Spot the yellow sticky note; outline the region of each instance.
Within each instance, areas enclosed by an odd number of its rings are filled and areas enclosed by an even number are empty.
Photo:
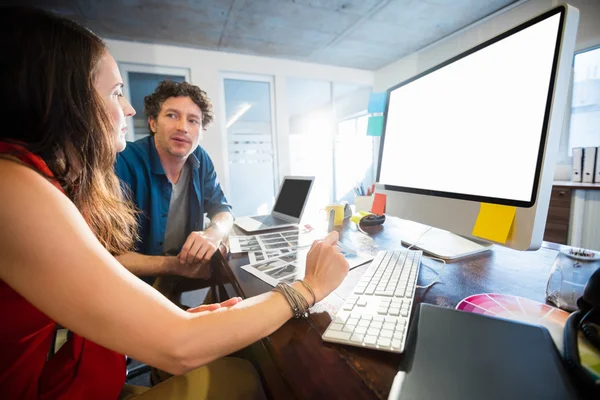
[[[511,230],[516,212],[516,207],[512,206],[498,205],[495,204],[481,203],[479,214],[471,235],[505,244]]]

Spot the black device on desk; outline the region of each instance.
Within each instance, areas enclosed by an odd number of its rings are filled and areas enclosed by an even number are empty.
[[[578,334],[580,330],[583,335],[593,347],[600,351],[600,339],[598,328],[600,325],[600,267],[592,275],[587,283],[582,297],[578,299],[577,303],[579,310],[571,314],[567,320],[564,331],[564,357],[577,382],[595,394],[596,398],[600,398],[600,381],[590,375],[581,364],[578,349]]]
[[[422,303],[410,329],[404,360],[390,392],[389,399],[399,400],[416,399],[422,400],[433,399],[457,400],[478,399],[561,399],[578,399],[578,395],[571,383],[570,378],[548,331],[542,327]]]

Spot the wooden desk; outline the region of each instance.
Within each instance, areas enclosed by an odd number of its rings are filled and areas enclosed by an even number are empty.
[[[402,356],[395,354],[334,344],[324,343],[321,336],[368,266],[368,264],[350,271],[347,278],[337,290],[313,308],[310,318],[306,320],[291,320],[277,331],[262,341],[273,363],[258,366],[265,378],[265,383],[274,398],[327,399],[386,399]],[[522,296],[536,301],[545,302],[545,287],[551,266],[557,254],[557,249],[543,248],[535,252],[520,252],[495,246],[492,250],[446,265],[442,275],[442,281],[426,290],[417,288],[415,295],[415,304],[422,302],[454,308],[461,299],[473,294],[494,292]],[[339,229],[344,243],[352,242],[363,251],[373,254],[380,250],[391,250],[400,248],[397,219],[389,216],[383,226],[370,228],[368,237],[358,232],[351,222]],[[244,255],[237,258],[223,259],[221,268],[216,268],[220,282],[234,291],[229,296],[251,297],[268,291],[273,288],[238,267],[248,263],[248,258]],[[439,272],[442,265],[424,257],[418,283],[426,284],[436,277],[427,266]]]

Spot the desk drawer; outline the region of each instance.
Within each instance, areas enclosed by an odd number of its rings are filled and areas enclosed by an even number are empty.
[[[563,187],[554,187],[552,190],[548,213],[545,230],[544,239],[546,241],[562,244],[567,244],[570,218],[571,198],[571,189]]]

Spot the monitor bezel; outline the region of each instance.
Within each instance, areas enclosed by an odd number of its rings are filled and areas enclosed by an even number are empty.
[[[561,42],[563,36],[566,13],[566,6],[560,5],[540,15],[514,27],[474,47],[388,89],[384,117],[384,128],[381,136],[377,172],[377,181],[386,190],[440,197],[502,205],[530,208],[536,204],[543,159],[544,159],[551,109],[554,97],[555,81],[557,76]],[[560,13],[560,18],[555,47],[551,75],[543,121],[537,161],[530,201],[474,195],[392,185],[380,182],[381,170],[387,125],[387,118],[391,93],[395,90],[484,48],[489,46],[542,21]]]

